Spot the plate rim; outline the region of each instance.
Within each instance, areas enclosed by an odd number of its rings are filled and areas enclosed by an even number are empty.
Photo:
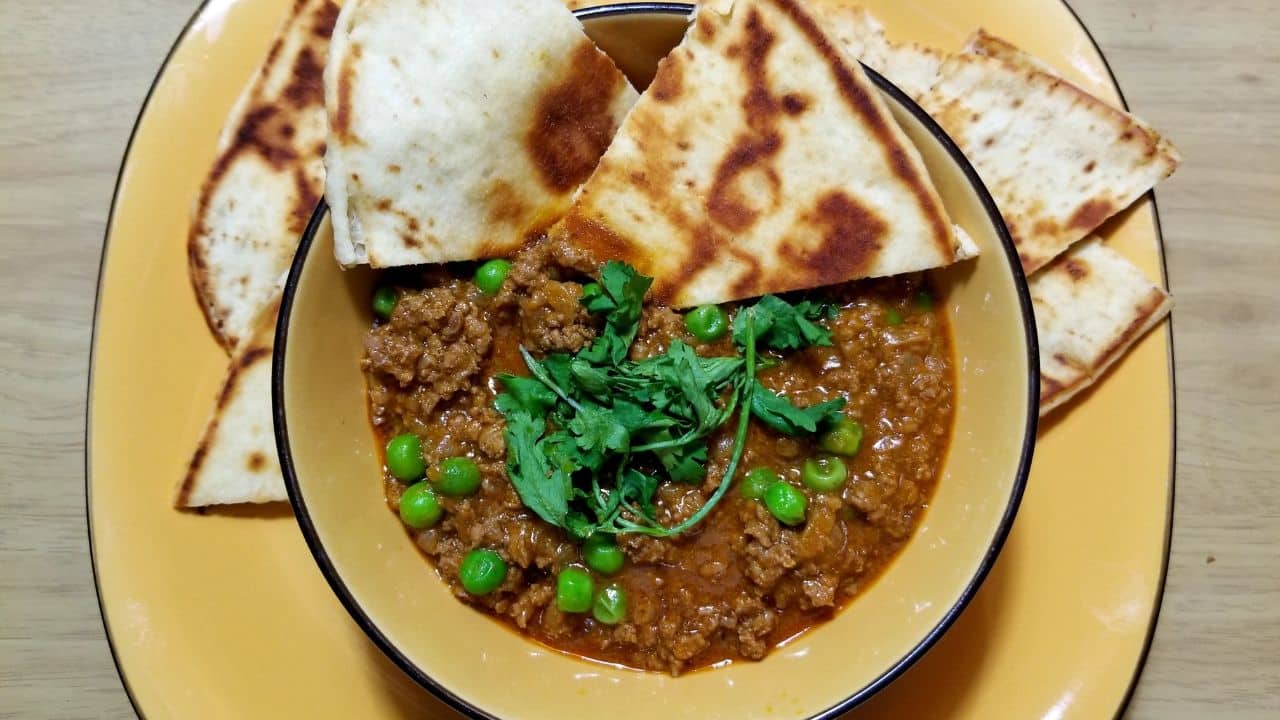
[[[148,86],[123,149],[104,226],[95,286],[86,381],[86,396],[83,444],[84,466],[85,523],[95,600],[111,659],[130,706],[139,718],[146,717],[120,658],[106,612],[100,581],[92,513],[92,426],[94,387],[105,263],[109,252],[124,175],[131,157],[135,140],[151,106],[157,88],[169,69],[175,55],[215,0],[200,0],[166,52]],[[1167,486],[1164,540],[1156,591],[1143,645],[1135,664],[1130,681],[1113,717],[1121,717],[1130,705],[1147,664],[1162,610],[1166,589],[1175,519],[1177,428],[1177,385],[1174,319],[1170,314],[1165,327],[1170,398],[1170,454]],[[1096,52],[1123,109],[1131,109],[1108,57],[1089,28],[1069,0],[1057,0],[1068,12]],[[1149,211],[1154,224],[1155,242],[1162,286],[1167,292],[1170,288],[1167,251],[1156,189],[1152,189],[1143,196],[1151,201]],[[578,10],[587,16],[604,16],[611,13],[600,12],[606,5]],[[633,4],[660,7],[687,6],[683,3],[654,2]]]

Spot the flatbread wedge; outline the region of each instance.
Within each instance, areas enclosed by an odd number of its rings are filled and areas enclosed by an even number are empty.
[[[675,307],[713,303],[870,277],[922,270],[951,263],[974,248],[962,248],[918,154],[857,62],[849,61],[798,0],[737,0],[727,17],[703,5],[682,43],[661,62],[654,80],[634,108],[565,219],[552,231],[599,262],[622,259],[654,279],[653,296]]]
[[[212,413],[176,494],[175,505],[180,508],[242,503],[262,503],[287,499],[274,438],[270,381],[275,328],[280,300],[277,296],[258,316],[255,329],[235,351]]]
[[[281,23],[266,60],[243,91],[221,131],[217,155],[194,206],[188,238],[189,271],[196,294],[212,332],[229,354],[252,329],[253,321],[274,293],[277,280],[288,268],[302,232],[324,189],[323,157],[326,128],[323,103],[322,76],[330,36],[339,8],[328,0],[296,0]]]
[[[324,76],[329,124],[326,195],[332,210],[336,258],[344,265],[367,263],[379,267],[473,259],[507,254],[522,245],[529,234],[544,230],[567,209],[573,194],[591,173],[637,95],[613,62],[593,45],[562,0],[509,0],[479,3],[462,0],[348,0],[339,18]]]
[[[1029,283],[1039,337],[1041,380],[1040,415],[1047,414],[1095,382],[1149,330],[1161,321],[1171,310],[1172,300],[1163,289],[1149,281],[1139,269],[1095,236],[1080,243],[1056,261],[1031,277]]]
[[[1181,159],[1176,149],[1145,123],[1122,111],[1112,108],[1059,77],[996,57],[964,54],[950,57],[940,66],[938,83],[921,99],[921,105],[932,115],[966,155],[991,192],[1011,232],[1025,271],[1032,274],[1173,172]]]

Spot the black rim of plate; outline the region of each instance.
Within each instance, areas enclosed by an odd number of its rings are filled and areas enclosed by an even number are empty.
[[[102,596],[95,547],[92,515],[91,438],[91,422],[98,319],[101,308],[105,267],[123,176],[130,159],[133,147],[156,90],[177,51],[186,40],[191,30],[210,5],[210,0],[202,0],[182,28],[167,52],[149,86],[125,146],[114,187],[105,229],[96,284],[86,394],[85,439],[85,512],[91,567],[98,607],[113,663],[131,706],[139,717],[146,716],[118,654]],[[1124,713],[1132,699],[1147,660],[1161,610],[1167,576],[1174,517],[1173,510],[1176,486],[1175,469],[1170,463],[1165,538],[1157,591],[1143,646],[1126,692],[1116,710],[1115,718]],[[930,639],[914,650],[909,660],[896,666],[891,677],[881,677],[878,686],[865,688],[861,693],[815,716],[826,720],[854,706],[894,679],[926,652],[958,614],[961,608],[955,608],[944,620],[944,625],[934,630]],[[575,13],[581,20],[630,13],[651,12],[671,14],[689,14],[693,6],[683,3],[628,3],[583,9]],[[1097,53],[1125,109],[1130,109],[1114,71],[1097,41],[1068,0],[1058,0],[1070,13]],[[1166,250],[1155,191],[1148,193],[1152,201],[1151,213],[1155,224],[1156,241],[1164,287],[1169,287]],[[1172,322],[1170,317],[1166,330],[1171,397],[1176,411],[1176,382]],[[308,248],[318,222],[327,208],[322,201],[307,228],[302,244]],[[926,125],[944,139],[944,144],[954,151],[953,144],[926,114]],[[476,710],[471,710],[458,700],[448,704],[478,717],[490,717]],[[1173,437],[1172,451],[1176,452],[1176,412],[1170,429]],[[922,112],[908,99],[905,106],[918,113]],[[290,484],[291,502],[297,512],[298,504],[291,499],[296,493]],[[998,542],[1002,545],[1010,528],[1006,527]],[[892,87],[889,91],[901,100],[904,96]],[[293,269],[290,270],[290,286],[296,285]],[[883,79],[872,71],[871,76],[883,85]],[[277,385],[273,370],[273,402]],[[1025,280],[1018,291],[1025,297]],[[962,166],[972,171],[966,160]],[[300,244],[299,257],[305,254]],[[1020,484],[1025,487],[1025,473]],[[988,562],[983,578],[992,563]],[[1020,276],[1022,270],[1015,265]]]
[[[996,231],[1008,265],[1013,273],[1026,341],[1027,397],[1022,443],[1017,470],[1004,513],[975,573],[951,607],[921,641],[874,680],[828,708],[810,716],[811,720],[830,720],[866,700],[893,681],[922,657],[948,630],[977,593],[996,560],[1010,532],[1025,488],[1035,444],[1039,401],[1038,342],[1030,297],[1015,246],[995,204],[972,166],[943,130],[912,100],[876,72],[867,69],[872,81],[915,116],[953,159],[977,193],[987,215]],[[292,459],[284,400],[284,377],[293,300],[316,235],[329,208],[321,200],[303,235],[285,286],[276,333],[272,373],[273,412],[279,460],[291,504],[308,545],[329,584],[357,624],[392,661],[418,683],[457,710],[474,718],[497,719],[444,687],[406,656],[384,633],[358,603],[328,555],[308,511]],[[578,14],[583,18],[652,13],[687,14],[693,10],[691,5],[646,3],[637,5],[613,5]]]

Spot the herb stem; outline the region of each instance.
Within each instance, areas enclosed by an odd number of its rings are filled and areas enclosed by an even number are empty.
[[[540,363],[535,359],[531,355],[524,346],[520,345],[519,350],[528,368],[533,376],[553,391],[576,411],[582,412],[582,407],[552,380]]]
[[[668,440],[657,441],[634,447],[630,450],[634,453],[659,450],[683,446],[689,443],[697,440],[706,435],[707,433],[695,429],[677,438],[673,438]]]
[[[677,535],[687,530],[703,520],[725,495],[728,490],[744,451],[747,432],[751,415],[750,409],[754,389],[756,352],[753,321],[753,317],[749,309],[745,322],[748,341],[745,345],[746,375],[739,412],[739,418],[732,455],[720,482],[710,498],[691,516],[684,521],[666,530],[666,535]]]

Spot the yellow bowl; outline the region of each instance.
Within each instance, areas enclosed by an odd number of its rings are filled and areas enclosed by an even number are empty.
[[[458,710],[476,717],[533,718],[674,718],[831,717],[859,703],[903,672],[941,636],[978,589],[1010,529],[1027,477],[1035,435],[1039,385],[1034,323],[1025,281],[1007,232],[981,182],[945,134],[900,92],[875,75],[899,122],[920,150],[952,218],[971,235],[983,251],[979,259],[934,273],[955,335],[957,390],[954,437],[936,493],[916,535],[880,579],[833,620],[796,638],[759,663],[745,662],[675,678],[592,663],[547,649],[455,599],[421,555],[383,499],[380,462],[367,415],[366,388],[360,365],[374,274],[365,268],[342,272],[333,260],[331,231],[323,205],[317,212],[299,249],[288,280],[278,328],[273,383],[277,441],[290,497],[305,538],[332,588],[360,626],[409,675]],[[587,31],[643,87],[657,62],[681,36],[690,6],[646,3],[581,13]]]

